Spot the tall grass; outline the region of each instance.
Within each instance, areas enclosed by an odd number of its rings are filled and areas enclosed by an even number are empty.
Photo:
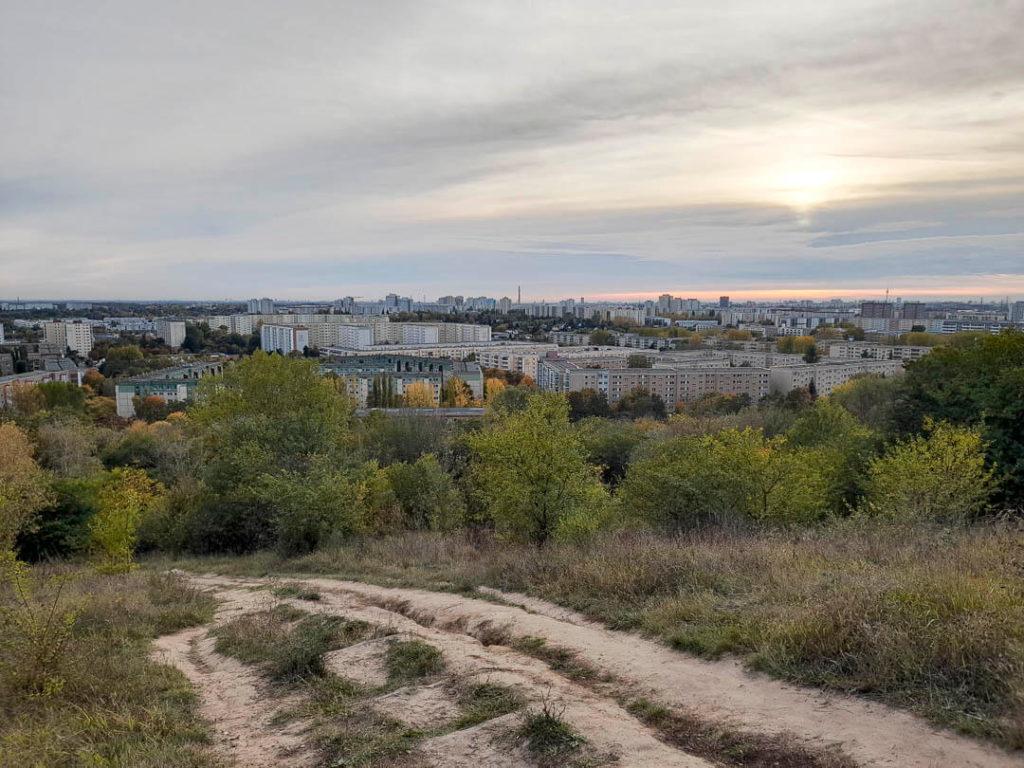
[[[553,545],[540,549],[466,537],[417,534],[358,541],[287,561],[264,555],[212,564],[224,571],[322,573],[392,584],[462,591],[481,585],[529,592],[572,607],[617,628],[641,631],[680,649],[709,657],[737,653],[751,666],[796,682],[867,695],[917,712],[939,723],[1019,749],[1024,743],[1024,528],[1009,524],[954,529],[847,521],[816,529],[793,531],[707,531],[673,538],[639,534],[605,536],[583,545]]]
[[[27,692],[16,675],[0,674],[0,766],[130,766],[142,768],[210,768],[218,764],[201,749],[208,740],[206,729],[195,713],[196,699],[186,679],[176,670],[148,660],[150,638],[211,619],[214,600],[172,576],[154,577],[139,573],[114,577],[68,567],[59,570],[70,575],[62,595],[63,607],[76,615],[68,642],[51,670],[58,683],[42,693]],[[8,626],[0,627],[0,668],[18,659],[18,639]],[[0,604],[8,603],[13,596],[0,589]]]

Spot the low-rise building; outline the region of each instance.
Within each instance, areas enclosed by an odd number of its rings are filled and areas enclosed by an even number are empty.
[[[820,363],[775,367],[770,370],[770,390],[772,394],[786,394],[795,389],[812,388],[819,395],[828,395],[837,387],[858,376],[873,374],[887,377],[903,373],[904,367],[903,361],[886,359],[862,359],[847,361],[836,361],[828,360]]]
[[[767,369],[750,367],[731,367],[725,358],[707,358],[698,364],[683,362],[660,362],[649,368],[627,368],[624,363],[608,360],[599,365],[592,361],[576,360],[558,356],[550,356],[541,360],[538,367],[538,384],[542,389],[566,393],[586,389],[593,389],[605,394],[612,405],[632,391],[640,388],[657,395],[669,405],[698,399],[705,395],[715,393],[748,396],[755,402],[769,393],[769,373]]]
[[[81,386],[83,375],[86,369],[77,367],[69,360],[70,365],[60,367],[54,370],[40,371],[0,376],[0,404],[5,406],[13,404],[14,395],[20,388],[37,384],[51,382],[60,382],[71,383]]]
[[[931,352],[932,348],[927,346],[907,345],[887,345],[871,342],[834,342],[830,345],[828,354],[830,358],[844,360],[870,359],[883,360],[887,359],[907,361],[917,360]]]
[[[223,373],[223,362],[209,362],[174,367],[142,374],[117,383],[115,387],[116,414],[123,418],[135,417],[134,397],[158,396],[168,402],[185,402],[193,399],[200,380],[206,377]]]
[[[425,383],[431,387],[435,403],[440,403],[445,383],[453,378],[458,378],[468,385],[475,399],[482,399],[484,394],[484,382],[480,365],[474,362],[457,361],[450,359],[381,354],[377,355],[355,355],[321,363],[321,371],[326,374],[336,375],[345,383],[346,389],[359,407],[367,407],[374,384],[386,378],[395,397],[403,396],[408,386],[414,383]]]

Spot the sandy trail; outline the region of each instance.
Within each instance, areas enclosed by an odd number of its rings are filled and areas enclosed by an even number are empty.
[[[448,650],[474,641],[468,636],[488,625],[507,625],[513,634],[537,636],[578,653],[580,658],[618,677],[638,693],[648,693],[665,704],[682,707],[712,721],[722,721],[740,729],[769,734],[789,734],[812,746],[821,747],[837,744],[861,766],[893,768],[1022,768],[1024,758],[935,728],[914,715],[854,697],[812,691],[746,672],[739,663],[730,661],[711,662],[693,658],[632,634],[605,629],[562,608],[516,594],[507,599],[526,607],[504,605],[456,595],[411,589],[388,588],[353,582],[319,578],[301,580],[325,596],[324,610],[359,609],[378,622],[389,621],[399,628],[424,636]],[[523,657],[505,649],[486,649],[476,643],[455,655],[468,658],[475,654],[497,671],[534,676],[534,684],[546,678]],[[390,601],[407,601],[413,613],[432,618],[435,629],[414,625],[392,611],[371,607]],[[266,579],[228,579],[207,575],[198,582],[221,590],[271,583]],[[689,756],[689,763],[640,762],[635,765],[707,764]],[[576,689],[571,696],[584,696]]]
[[[336,582],[325,582],[330,588],[320,589],[323,598],[315,603],[293,600],[282,601],[309,611],[336,614],[390,628],[398,634],[391,640],[416,636],[442,651],[448,673],[465,682],[492,682],[515,688],[531,703],[548,702],[585,736],[597,759],[607,758],[620,768],[711,768],[712,764],[659,741],[650,729],[638,721],[615,701],[552,671],[545,663],[500,646],[485,646],[469,634],[421,625],[410,618],[367,602],[365,598],[349,590],[336,588]],[[485,768],[507,765],[528,766],[532,764],[510,747],[497,748],[488,740],[493,724],[485,728],[469,729],[427,741],[422,748],[423,756],[439,768],[465,764]],[[381,659],[388,640],[372,640],[326,655],[325,664],[335,674],[358,681],[379,679]],[[195,580],[199,585],[212,589],[233,611],[258,609],[266,606],[266,594],[252,591],[252,587],[273,583],[269,580],[240,580],[206,576]],[[421,729],[429,724],[418,717],[402,717],[403,707],[394,708],[396,692],[378,697],[374,703],[383,711]],[[493,753],[502,756],[494,763],[483,756]],[[443,726],[447,718],[441,713],[434,726]],[[436,712],[444,713],[446,708],[433,705]]]
[[[153,660],[175,666],[183,672],[199,693],[201,714],[212,726],[215,734],[213,750],[217,755],[236,765],[254,768],[303,768],[314,764],[314,756],[307,748],[303,734],[304,724],[296,721],[284,726],[272,725],[273,717],[293,703],[286,699],[271,700],[258,677],[251,669],[237,661],[213,652],[214,640],[208,636],[206,628],[200,627],[161,637],[154,644]]]

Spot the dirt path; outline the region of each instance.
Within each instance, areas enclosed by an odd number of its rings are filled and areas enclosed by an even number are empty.
[[[389,621],[450,648],[469,641],[464,656],[481,655],[491,664],[495,653],[504,656],[494,670],[536,676],[543,671],[525,663],[531,661],[507,650],[488,653],[468,637],[486,627],[507,625],[513,634],[537,636],[578,653],[583,659],[627,682],[637,693],[648,692],[663,703],[698,712],[700,716],[764,734],[790,734],[808,744],[821,747],[838,743],[861,766],[896,768],[1022,768],[1024,758],[936,729],[911,714],[852,697],[815,692],[752,674],[733,661],[709,662],[679,653],[635,635],[608,630],[562,609],[526,596],[506,596],[509,601],[526,607],[501,604],[443,593],[380,587],[361,583],[323,579],[303,579],[325,596],[324,610],[359,609],[376,621]],[[197,581],[220,590],[258,585],[268,580],[230,579],[208,576]],[[407,613],[444,630],[411,627],[400,613]],[[386,610],[377,606],[407,601],[401,610]],[[636,765],[671,765],[680,763],[641,762]],[[704,763],[690,757],[690,766]]]
[[[307,748],[303,734],[304,724],[296,721],[284,726],[273,725],[274,717],[292,703],[285,699],[268,697],[258,677],[246,665],[213,652],[214,640],[208,636],[205,628],[194,628],[159,638],[154,645],[154,660],[178,667],[196,688],[200,698],[202,716],[212,725],[214,732],[214,752],[231,764],[253,768],[302,768],[313,765],[314,756]]]

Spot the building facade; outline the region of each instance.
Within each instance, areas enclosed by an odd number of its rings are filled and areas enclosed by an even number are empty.
[[[118,383],[115,387],[115,396],[117,415],[123,418],[135,417],[134,398],[141,397],[157,396],[168,402],[185,402],[194,399],[199,382],[203,378],[223,373],[223,364],[218,362],[195,364],[164,369],[134,377]]]

